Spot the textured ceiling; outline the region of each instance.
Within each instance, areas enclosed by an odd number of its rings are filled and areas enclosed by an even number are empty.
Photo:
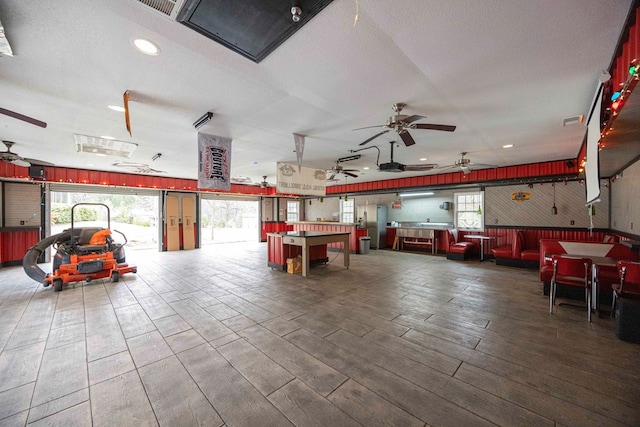
[[[585,133],[584,126],[561,127],[563,119],[587,113],[600,75],[610,64],[631,0],[496,0],[476,1],[394,0],[359,1],[358,20],[355,27],[356,1],[335,0],[258,64],[133,0],[101,2],[62,0],[53,2],[0,0],[0,18],[15,56],[0,58],[0,106],[48,122],[45,130],[0,114],[0,139],[16,141],[13,151],[25,157],[43,159],[61,166],[106,170],[122,170],[110,165],[117,160],[74,151],[73,133],[96,136],[107,135],[139,144],[130,162],[145,163],[174,177],[197,178],[197,133],[191,124],[208,110],[214,113],[213,120],[199,131],[233,138],[232,176],[248,176],[256,183],[265,175],[274,182],[277,161],[296,162],[292,132],[307,135],[303,165],[327,169],[380,129],[351,130],[385,123],[395,102],[408,103],[404,113],[428,116],[423,122],[457,125],[455,133],[426,130],[411,130],[417,145],[395,149],[395,160],[416,165],[421,157],[443,166],[453,163],[464,150],[472,161],[503,166],[576,157]],[[347,164],[364,172],[358,179],[348,178],[349,183],[418,175],[425,172],[381,173],[376,171],[376,150],[365,150],[361,159]],[[123,114],[106,109],[108,104],[122,104],[122,92],[131,90],[131,136],[126,132]],[[160,45],[161,54],[153,57],[140,54],[130,44],[133,37],[145,37]],[[400,139],[392,131],[367,144],[381,147],[381,162],[389,159],[389,141]],[[161,152],[163,157],[152,162],[152,155]],[[513,149],[501,149],[504,144],[515,144]]]

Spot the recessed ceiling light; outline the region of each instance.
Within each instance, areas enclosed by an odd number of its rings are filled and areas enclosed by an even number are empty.
[[[159,47],[154,43],[146,39],[140,38],[136,38],[131,40],[132,45],[139,51],[144,54],[152,56],[157,56],[160,52]]]
[[[117,138],[110,136],[101,136],[99,137],[105,139],[110,140],[114,140]]]
[[[514,144],[505,144],[507,145],[503,145],[502,148],[510,148],[514,147]]]
[[[424,157],[419,159],[421,161],[425,161],[428,159]]]
[[[124,112],[126,110],[123,107],[115,105],[109,105],[108,108],[113,110],[116,111],[120,112]]]
[[[365,170],[369,170],[371,168],[367,167],[362,168]]]

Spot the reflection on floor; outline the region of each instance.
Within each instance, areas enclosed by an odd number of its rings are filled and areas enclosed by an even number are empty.
[[[537,425],[639,425],[640,345],[625,343],[615,338],[613,321],[596,317],[590,325],[581,309],[560,307],[551,316],[536,272],[471,261],[457,262],[439,257],[375,250],[366,255],[354,255],[349,270],[341,266],[341,256],[327,266],[313,268],[310,279],[270,270],[266,265],[266,245],[256,244],[212,245],[202,250],[169,253],[135,252],[127,260],[138,265],[138,275],[126,275],[119,283],[100,281],[68,287],[58,294],[31,281],[19,267],[0,269],[0,425],[190,425],[228,426],[339,425]]]

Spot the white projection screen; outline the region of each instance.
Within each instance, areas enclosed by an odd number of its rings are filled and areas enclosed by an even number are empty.
[[[600,194],[599,149],[598,145],[601,137],[601,108],[603,84],[599,83],[589,116],[587,123],[586,161],[585,170],[586,206],[600,201]]]

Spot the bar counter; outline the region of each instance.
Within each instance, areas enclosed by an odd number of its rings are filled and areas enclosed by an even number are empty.
[[[341,222],[333,221],[292,221],[285,224],[291,225],[294,231],[313,231],[349,233],[349,245],[351,253],[359,253],[359,244],[358,239],[361,237],[367,236],[367,230],[358,228],[358,223]],[[342,248],[340,244],[331,243],[327,246],[332,250],[339,250]]]

